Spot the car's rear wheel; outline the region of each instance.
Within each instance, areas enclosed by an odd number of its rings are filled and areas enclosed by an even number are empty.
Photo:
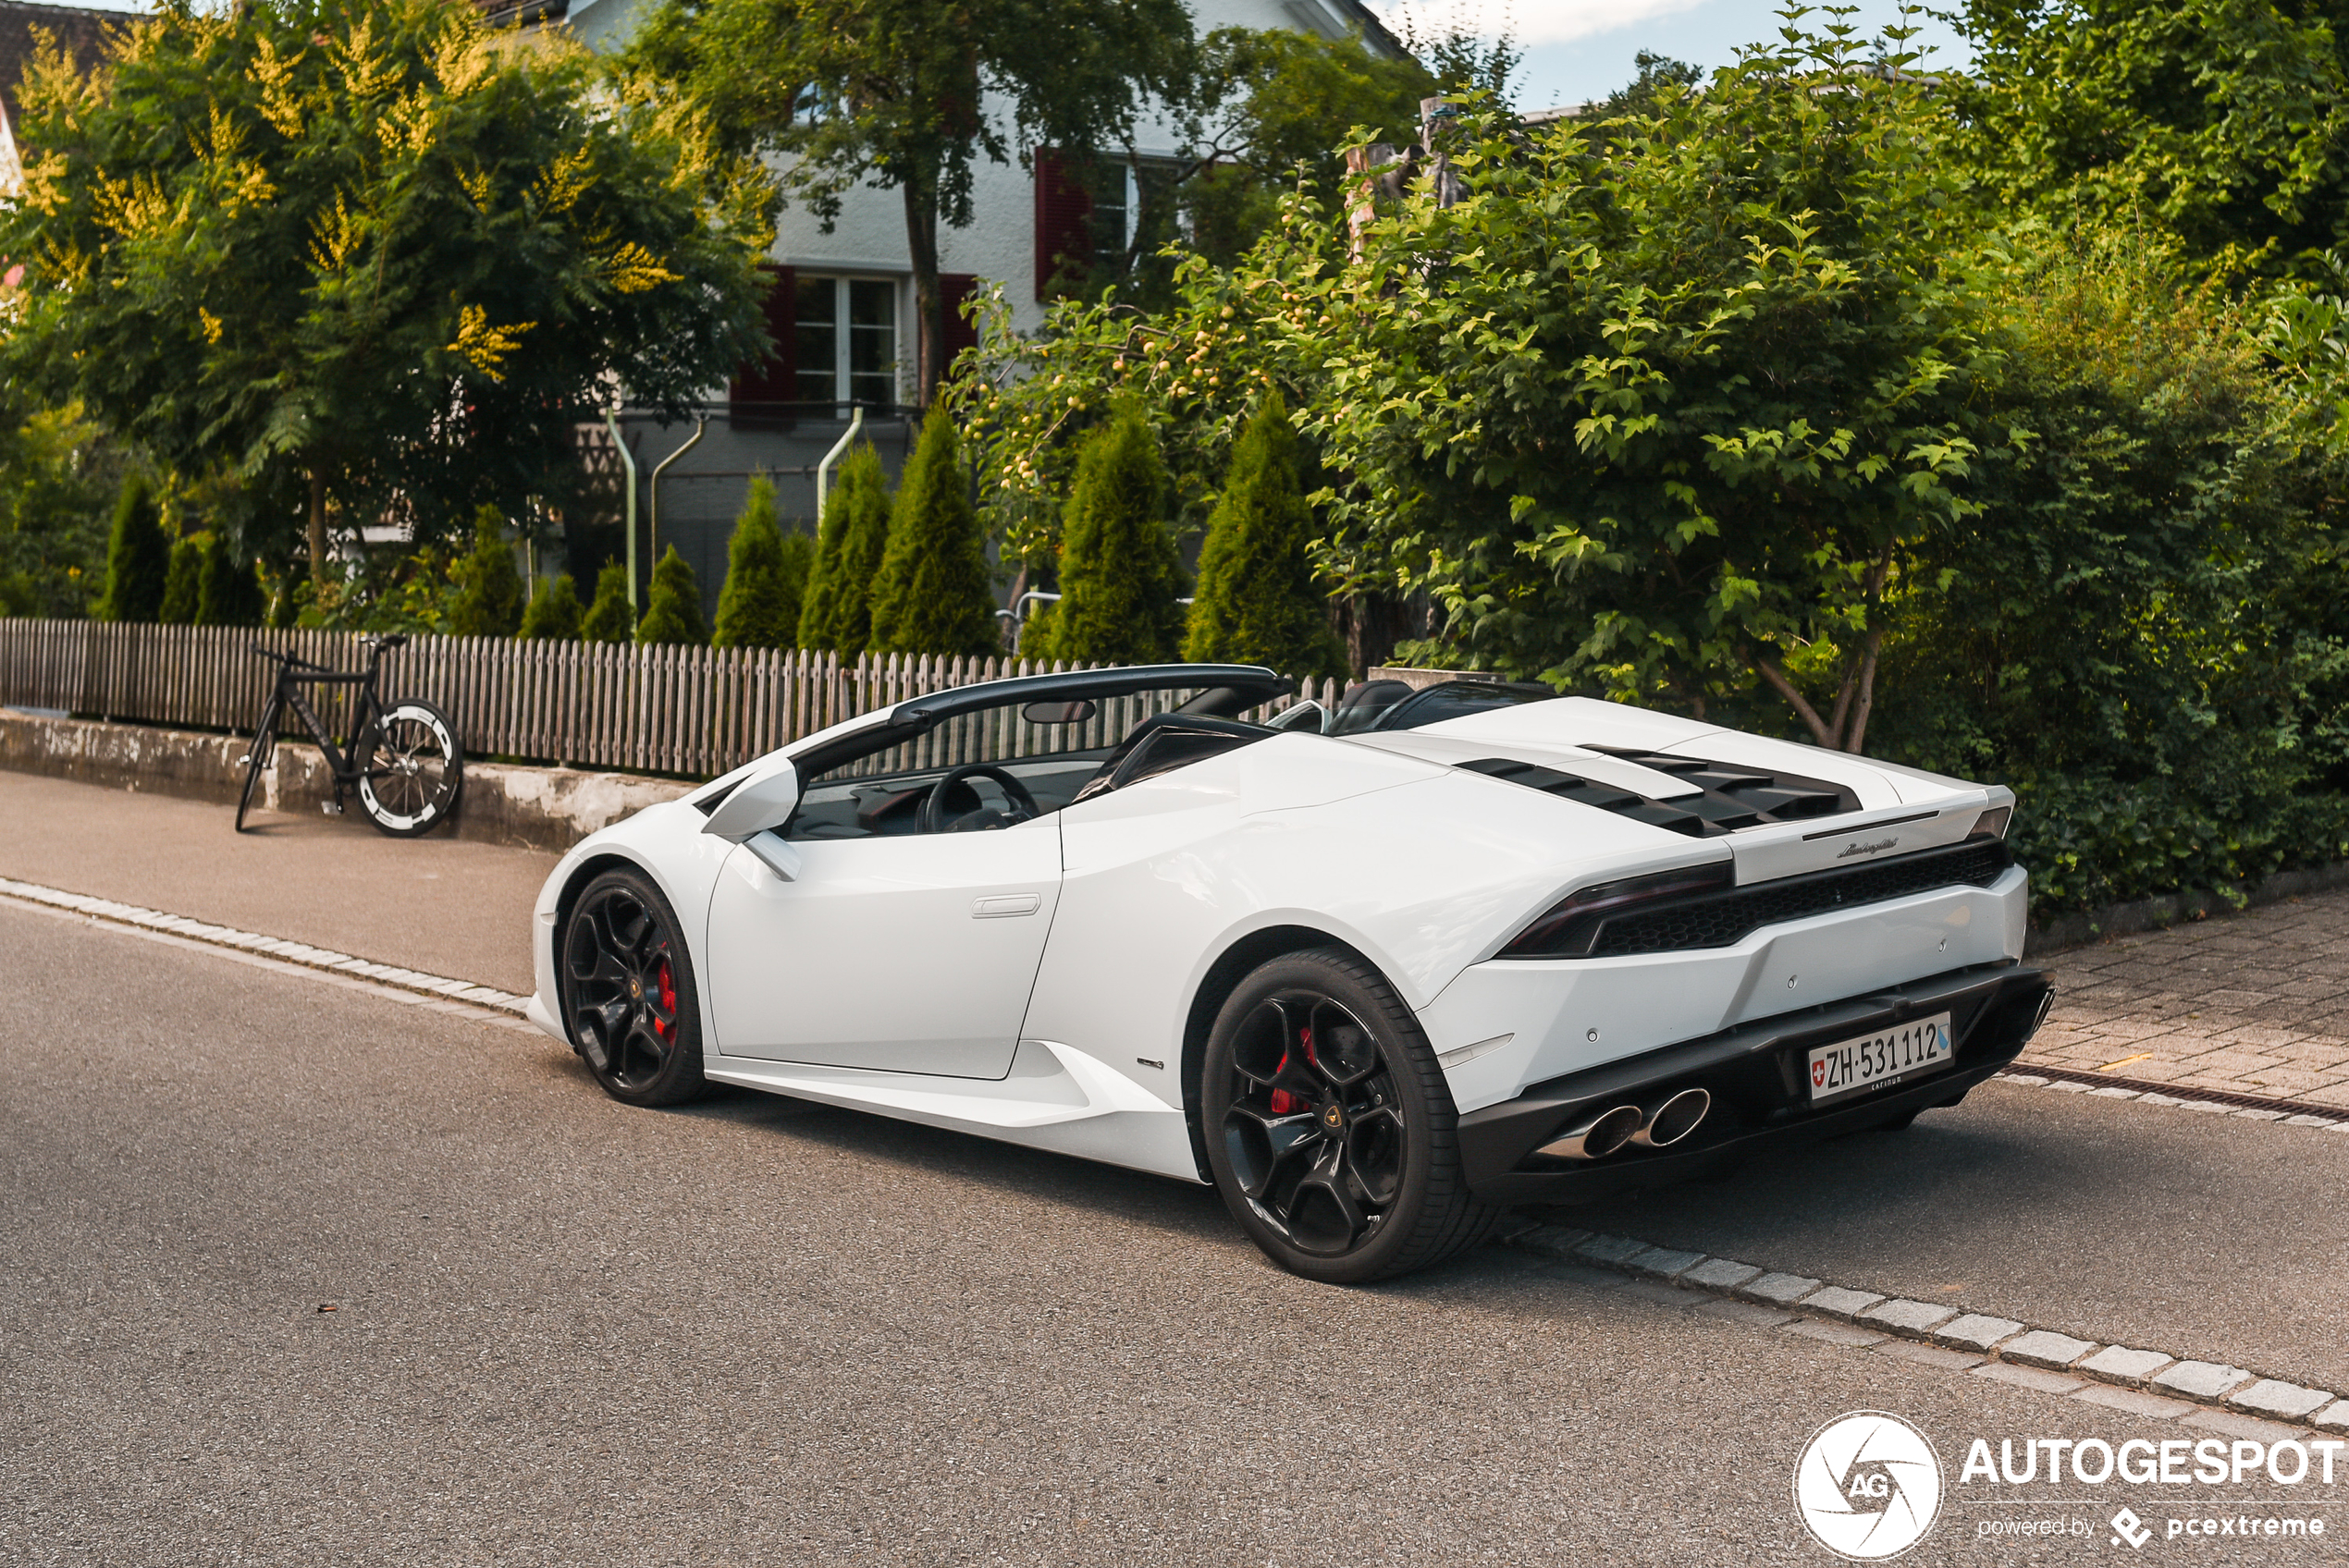
[[[564,1019],[572,1042],[608,1094],[633,1106],[667,1106],[690,1100],[705,1091],[697,995],[688,952],[669,903],[646,877],[634,871],[614,870],[598,876],[578,895],[561,934],[558,952]]]
[[[1230,1212],[1270,1257],[1296,1273],[1331,1283],[1362,1283],[1429,1266],[1484,1238],[1501,1215],[1468,1192],[1457,1154],[1456,1109],[1433,1053],[1411,1011],[1374,969],[1348,952],[1322,949],[1284,956],[1258,967],[1231,995],[1219,1012],[1204,1055],[1201,1109],[1211,1169]]]

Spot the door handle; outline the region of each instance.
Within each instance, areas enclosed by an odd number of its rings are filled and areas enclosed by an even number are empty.
[[[1040,893],[1029,892],[1015,894],[984,896],[975,899],[972,907],[973,918],[1000,918],[1029,915],[1038,913],[1041,904]]]

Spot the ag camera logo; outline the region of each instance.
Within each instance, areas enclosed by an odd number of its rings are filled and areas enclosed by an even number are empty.
[[[1929,1440],[1915,1427],[1896,1415],[1863,1410],[1832,1420],[1814,1433],[1797,1463],[1793,1481],[1793,1501],[1812,1537],[1829,1550],[1852,1561],[1876,1561],[1896,1557],[1924,1537],[1937,1519],[1943,1491],[1942,1467]]]

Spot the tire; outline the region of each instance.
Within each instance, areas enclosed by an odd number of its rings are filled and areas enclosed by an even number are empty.
[[[1272,960],[1248,975],[1221,1008],[1204,1054],[1200,1109],[1211,1170],[1231,1214],[1269,1257],[1292,1272],[1331,1284],[1363,1284],[1431,1266],[1485,1238],[1503,1215],[1468,1192],[1456,1139],[1457,1114],[1433,1052],[1414,1016],[1375,969],[1349,952],[1322,949]]]
[[[235,818],[235,832],[245,832],[245,820],[256,792],[260,778],[274,753],[278,706],[274,698],[265,705],[245,760],[246,771]]]
[[[575,900],[559,938],[557,962],[563,1023],[569,1038],[606,1092],[626,1104],[642,1107],[672,1106],[695,1099],[705,1092],[697,991],[689,954],[671,908],[646,876],[632,870],[616,870],[596,876]]]
[[[453,726],[437,707],[419,700],[403,699],[388,706],[381,716],[369,753],[361,762],[358,793],[364,815],[378,830],[394,837],[415,837],[430,831],[455,812],[462,789],[462,752]]]

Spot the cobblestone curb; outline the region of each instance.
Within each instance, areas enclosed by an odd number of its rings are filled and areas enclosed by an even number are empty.
[[[209,924],[169,913],[0,877],[0,895],[58,910],[231,949],[271,957],[289,963],[369,980],[379,985],[523,1015],[528,1000],[488,986],[378,963],[301,943]]]
[[[2349,1398],[2232,1366],[2179,1357],[2165,1352],[2101,1342],[1951,1305],[1906,1300],[1702,1254],[1655,1246],[1636,1240],[1530,1220],[1503,1237],[1504,1244],[1553,1264],[1624,1275],[1642,1296],[1857,1348],[1871,1348],[2139,1414],[2177,1416],[2192,1424],[2264,1422],[2337,1432],[2349,1430]]]
[[[1991,1081],[2104,1098],[2137,1100],[2142,1103],[2207,1114],[2232,1115],[2243,1119],[2324,1128],[2330,1131],[2349,1133],[2349,1108],[2287,1100],[2265,1100],[2259,1096],[2180,1085],[2156,1087],[2126,1080],[2091,1084],[2081,1074],[2066,1072],[2062,1077],[2028,1070],[2000,1072]]]

